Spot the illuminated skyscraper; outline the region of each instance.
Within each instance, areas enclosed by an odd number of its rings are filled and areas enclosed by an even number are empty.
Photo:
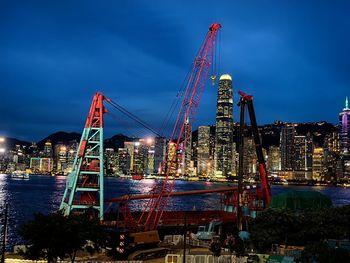
[[[130,168],[130,156],[127,148],[119,148],[118,151],[118,172],[121,174],[126,174],[129,172]]]
[[[166,152],[166,138],[164,137],[155,137],[154,159],[154,173],[162,173],[161,168],[162,170],[162,163],[163,163]]]
[[[294,143],[295,144],[294,149],[294,170],[298,170],[299,171],[304,170],[302,171],[306,170],[306,137],[304,136],[295,136]]]
[[[323,148],[314,148],[313,153],[313,179],[319,181],[321,180],[323,175],[324,175],[324,162],[323,157],[324,159],[324,153]]]
[[[281,155],[280,148],[277,146],[270,146],[268,154],[268,170],[271,172],[281,171]]]
[[[43,156],[46,157],[50,158],[54,155],[53,154],[52,144],[50,140],[48,140],[45,142]]]
[[[295,165],[294,158],[294,151],[295,143],[294,145],[295,133],[295,129],[293,124],[286,124],[281,130],[280,142],[281,152],[281,169],[284,170],[291,170],[293,169]]]
[[[197,150],[197,171],[198,175],[208,175],[209,170],[211,165],[209,157],[210,155],[210,126],[199,126],[198,131],[198,145]]]
[[[350,139],[350,109],[348,105],[348,99],[346,96],[345,107],[339,114],[339,120],[340,138],[341,148],[341,152],[346,154],[349,153]]]
[[[233,100],[232,79],[230,75],[225,74],[220,77],[218,87],[217,105],[216,116],[216,130],[215,163],[215,176],[228,176],[232,174],[232,164],[233,156],[232,158],[233,135]]]
[[[243,173],[246,178],[248,178],[255,175],[256,171],[257,166],[256,168],[257,161],[255,151],[255,145],[252,137],[244,137],[243,159]]]

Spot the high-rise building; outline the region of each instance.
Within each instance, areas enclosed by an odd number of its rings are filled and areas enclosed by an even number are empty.
[[[134,163],[134,151],[135,147],[134,146],[134,142],[124,142],[124,148],[126,148],[129,156],[129,163],[128,161],[129,166],[127,170],[130,171],[133,169]]]
[[[302,171],[306,170],[306,140],[305,136],[304,136],[299,135],[294,137],[294,165],[293,169],[298,171]]]
[[[165,170],[165,173],[168,169],[169,170],[169,174],[174,176],[175,175],[179,172],[178,169],[178,163],[176,149],[176,143],[172,142],[170,142],[168,143],[167,156],[167,166]]]
[[[232,80],[231,75],[225,74],[220,77],[218,87],[217,105],[216,116],[216,130],[215,163],[215,176],[219,177],[222,176],[228,176],[232,175],[232,164],[233,156],[232,158],[233,135],[233,99]]]
[[[336,153],[340,153],[340,134],[337,132],[332,132],[332,133],[327,135],[325,138],[324,146],[328,151]]]
[[[294,145],[295,129],[293,124],[286,124],[281,130],[280,142],[281,152],[281,169],[284,170],[292,170],[294,167]]]
[[[128,174],[128,173],[130,170],[130,155],[127,148],[119,148],[118,151],[118,173],[123,174]]]
[[[132,172],[136,174],[144,174],[145,172],[145,168],[147,164],[147,160],[148,152],[146,145],[142,142],[144,141],[140,141],[138,142],[134,142],[134,148],[133,165]]]
[[[282,170],[281,169],[281,156],[280,147],[276,146],[271,146],[269,147],[268,158],[268,169],[270,172],[274,172]]]
[[[64,173],[65,169],[66,169],[67,159],[67,146],[62,143],[57,143],[54,148],[55,149],[54,152],[55,161],[54,161],[56,165],[56,171],[59,173]]]
[[[53,168],[53,159],[51,158],[46,158],[34,157],[30,159],[30,169],[35,173],[42,173],[44,174],[52,172]]]
[[[350,109],[348,103],[348,99],[346,96],[345,107],[339,114],[339,128],[341,148],[341,152],[346,154],[349,152],[350,140]]]
[[[236,144],[237,143],[233,142],[232,151],[232,176],[237,176],[238,166],[239,153],[238,153]]]
[[[154,169],[154,173],[158,174],[162,173],[162,169],[164,169],[161,167],[165,157],[166,151],[166,138],[164,137],[155,137],[154,158],[154,163],[153,167]]]
[[[114,175],[117,170],[118,156],[115,152],[113,148],[105,148],[105,152],[104,154],[105,160],[105,164],[106,174],[109,175]]]
[[[257,161],[255,151],[255,145],[252,137],[244,137],[243,159],[243,175],[247,178],[254,178],[255,176],[257,165],[256,167]]]
[[[47,140],[45,143],[44,148],[43,157],[51,158],[53,157],[53,153],[52,144],[50,140]]]
[[[144,173],[148,174],[152,174],[154,170],[154,166],[155,148],[155,139],[150,137],[147,137],[149,138],[139,140],[142,146],[144,162]]]
[[[314,148],[313,153],[313,179],[316,180],[320,181],[321,180],[323,175],[324,175],[324,153],[323,148]]]
[[[202,175],[208,175],[211,167],[210,158],[210,126],[199,126],[198,129],[198,136],[197,157],[197,174],[201,176]]]
[[[309,133],[305,136],[306,150],[306,157],[305,155],[306,160],[305,165],[306,165],[305,170],[308,171],[312,171],[313,161],[313,139],[311,134]]]

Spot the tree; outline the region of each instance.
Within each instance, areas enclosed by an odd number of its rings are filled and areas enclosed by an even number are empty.
[[[46,258],[50,262],[56,262],[58,257],[63,258],[70,258],[71,262],[74,262],[77,251],[81,250],[88,245],[88,241],[91,241],[90,251],[94,251],[98,250],[100,244],[104,241],[103,232],[97,220],[91,220],[85,215],[64,217],[60,212],[52,213],[53,214],[44,215],[40,213],[34,214],[34,219],[22,225],[19,230],[19,234],[28,242],[27,249],[23,254],[27,259],[33,259]]]
[[[250,228],[251,239],[259,251],[265,252],[271,249],[272,244],[279,243],[290,244],[290,243],[294,244],[302,240],[300,237],[302,233],[300,228],[303,217],[299,214],[294,213],[289,210],[281,210],[269,209],[260,213],[257,218],[251,221]]]

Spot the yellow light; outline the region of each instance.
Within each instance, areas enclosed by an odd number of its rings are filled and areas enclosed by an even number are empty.
[[[6,151],[5,148],[0,148],[0,153],[4,153]]]
[[[4,137],[0,137],[0,142],[4,142],[5,140],[5,138]]]

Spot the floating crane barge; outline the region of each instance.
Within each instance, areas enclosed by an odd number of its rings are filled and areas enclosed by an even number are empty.
[[[60,210],[66,215],[73,213],[82,213],[93,210],[103,224],[125,230],[140,237],[139,244],[147,242],[153,236],[152,240],[156,240],[155,235],[159,227],[182,225],[186,216],[187,224],[198,225],[206,224],[215,219],[230,223],[238,222],[239,226],[249,216],[267,207],[270,201],[271,193],[268,183],[264,159],[252,101],[253,97],[240,92],[240,105],[239,170],[237,187],[226,187],[218,189],[195,190],[183,192],[174,192],[174,183],[173,176],[176,169],[176,158],[177,154],[173,154],[165,169],[165,178],[162,184],[157,186],[148,194],[116,197],[108,200],[104,200],[104,150],[103,141],[104,115],[107,111],[104,105],[105,101],[129,116],[130,112],[122,108],[98,91],[93,98],[74,162],[72,171],[67,178],[65,191],[61,203]],[[217,33],[222,25],[215,23],[210,26],[203,43],[193,63],[193,67],[182,95],[183,99],[169,143],[175,145],[175,151],[180,151],[189,146],[189,140],[191,129],[205,84],[214,58],[214,49]],[[258,167],[261,183],[254,188],[244,187],[242,183],[243,173],[243,145],[244,115],[246,106],[248,108],[259,166]],[[199,195],[204,194],[218,194],[220,198],[220,210],[214,211],[166,211],[169,198],[180,196]],[[144,207],[143,211],[130,211],[128,202],[142,200]],[[118,204],[118,211],[112,215],[109,213],[105,214],[105,204]],[[139,118],[135,120],[145,126]],[[166,157],[170,154],[167,147]]]

